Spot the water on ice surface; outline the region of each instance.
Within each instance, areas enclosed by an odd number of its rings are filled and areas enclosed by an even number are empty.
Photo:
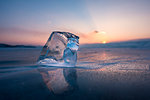
[[[41,54],[38,60],[38,64],[40,65],[53,66],[61,66],[70,67],[74,67],[77,61],[77,51],[79,47],[79,37],[71,33],[67,32],[53,32],[50,36],[48,40],[44,46],[41,52]]]

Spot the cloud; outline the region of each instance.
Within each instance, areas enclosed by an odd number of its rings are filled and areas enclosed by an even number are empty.
[[[83,33],[78,34],[80,38],[79,42],[80,40],[80,43],[86,44],[84,43],[100,43],[102,40],[101,41],[102,37],[102,36],[99,31],[95,30],[94,31],[87,33],[83,34]]]

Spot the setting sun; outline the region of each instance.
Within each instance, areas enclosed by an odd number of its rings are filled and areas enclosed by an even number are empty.
[[[103,44],[106,44],[106,41],[102,41]]]
[[[102,34],[106,34],[106,32],[104,31],[99,32]]]

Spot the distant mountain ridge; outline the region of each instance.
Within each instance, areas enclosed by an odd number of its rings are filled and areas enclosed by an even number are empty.
[[[0,44],[0,48],[36,48],[36,46],[26,45],[12,45],[1,43]]]
[[[98,43],[96,44],[84,44],[79,47],[83,48],[81,47],[88,48],[150,48],[150,39],[137,39],[139,40],[134,40],[119,42],[115,42],[103,44]]]
[[[103,44],[99,43],[95,44],[82,44],[81,43],[80,48],[146,48],[150,49],[150,39],[138,39],[136,40],[132,40],[120,42],[115,42]],[[42,48],[42,46],[38,46],[24,45],[12,45],[1,43],[0,44],[0,48],[37,48],[35,47],[39,48],[38,47]]]

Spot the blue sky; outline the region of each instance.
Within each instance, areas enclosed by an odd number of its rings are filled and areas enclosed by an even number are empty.
[[[80,36],[80,43],[100,43],[104,41],[112,42],[115,41],[121,41],[133,39],[146,38],[150,38],[150,32],[149,28],[150,24],[150,0],[0,0],[0,14],[1,12],[0,21],[0,43],[20,44],[24,44],[43,45],[47,40],[51,32],[56,30],[63,31],[68,31],[76,34]],[[96,34],[95,31],[99,31]]]

